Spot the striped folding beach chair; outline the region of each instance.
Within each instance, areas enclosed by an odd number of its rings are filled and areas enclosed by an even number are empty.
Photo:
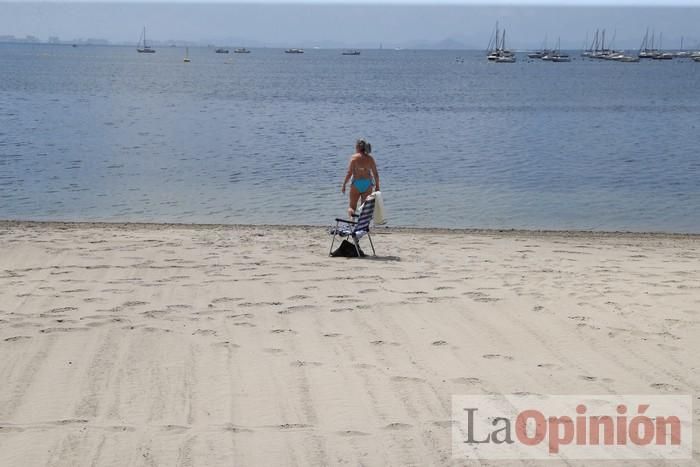
[[[329,256],[332,252],[336,236],[343,238],[348,237],[352,238],[358,257],[361,256],[359,245],[359,240],[366,235],[369,240],[374,257],[376,254],[370,234],[370,223],[374,215],[375,199],[371,194],[361,206],[357,215],[353,216],[358,220],[349,220],[336,218],[336,225],[330,229],[329,233],[333,235],[329,253]]]

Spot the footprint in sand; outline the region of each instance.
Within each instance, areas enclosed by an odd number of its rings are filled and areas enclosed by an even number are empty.
[[[240,348],[240,345],[233,343],[229,341],[225,341],[221,342],[213,343],[212,345],[217,347],[234,348]]]
[[[457,421],[447,420],[444,420],[440,421],[436,421],[432,422],[432,425],[441,428],[449,428],[453,426],[456,422]]]
[[[237,322],[232,324],[235,326],[244,327],[256,327],[256,325],[252,323],[246,322]]]
[[[0,426],[0,433],[23,432],[25,431],[24,428],[12,426]]]
[[[377,367],[375,365],[366,363],[358,363],[353,365],[354,368],[363,369],[376,369]]]
[[[680,391],[680,387],[671,384],[663,383],[655,383],[650,385],[650,387],[654,389],[659,390],[670,392],[676,392]]]
[[[143,330],[147,332],[155,333],[156,332],[162,332],[169,333],[173,332],[169,329],[163,329],[152,327],[148,326],[150,327],[144,327]],[[129,328],[134,329],[133,325]]]
[[[446,341],[442,340],[439,340],[432,342],[432,345],[435,346],[443,346],[449,344]]]
[[[86,328],[70,328],[59,327],[55,328],[48,328],[42,329],[38,332],[43,333],[48,333],[69,332],[76,332],[87,331],[90,329]]]
[[[14,337],[9,337],[4,339],[5,342],[14,342],[28,339],[32,339],[31,338],[30,336],[12,336]]]
[[[175,433],[183,433],[189,430],[190,428],[191,427],[178,425],[169,424],[161,427],[162,432],[163,431]]]
[[[509,360],[509,361],[513,360],[513,357],[508,355],[494,354],[486,354],[482,356],[482,357],[486,359],[498,359]]]
[[[470,385],[481,384],[482,381],[478,378],[474,377],[459,377],[451,380],[453,382],[459,384],[468,384]]]
[[[221,428],[225,431],[226,431],[234,433],[248,433],[252,432],[252,430],[245,428],[237,427],[231,424],[227,424],[229,425],[225,425]]]
[[[50,422],[48,423],[55,425],[61,425],[80,424],[84,424],[88,423],[88,420],[84,419],[60,419],[62,420],[58,420]]]
[[[105,430],[111,432],[135,432],[136,428],[130,426],[118,425],[114,425],[112,426],[106,426],[102,428]]]
[[[279,425],[275,428],[277,428],[281,430],[285,430],[302,429],[311,428],[311,425],[295,423],[287,423]]]
[[[290,306],[283,310],[276,312],[279,314],[289,314],[301,311],[306,311],[315,309],[317,307],[314,305],[296,305],[294,306]]]
[[[324,365],[320,362],[310,361],[305,361],[297,360],[295,361],[290,363],[291,366],[299,367],[312,366],[316,367]]]
[[[370,344],[379,346],[380,345],[384,345],[399,346],[400,344],[396,342],[389,342],[381,340],[374,340],[376,341],[371,341]]]
[[[270,331],[270,332],[274,334],[281,334],[286,333],[293,334],[297,334],[297,332],[291,329],[274,329]]]
[[[399,430],[408,429],[412,428],[412,425],[403,423],[395,422],[387,425],[382,428],[385,430]]]
[[[580,315],[575,315],[573,316],[569,316],[568,318],[572,320],[581,321],[586,321],[590,318],[589,317]]]
[[[351,437],[352,436],[369,436],[370,434],[365,432],[353,430],[345,430],[343,431],[337,431],[336,434],[340,436],[347,436]]]
[[[105,302],[106,300],[106,299],[99,297],[89,297],[82,300],[87,303],[100,302]]]
[[[424,383],[426,380],[422,378],[406,376],[395,376],[391,378],[391,380],[397,382],[407,382]]]
[[[244,299],[237,297],[220,297],[212,300],[211,303],[214,304],[224,303],[240,301]]]
[[[78,308],[70,306],[66,306],[68,307],[64,307],[54,308],[48,311],[47,313],[55,314],[58,313],[64,313],[72,311],[76,311],[79,309]]]
[[[581,375],[579,375],[579,379],[581,379],[587,381],[597,381],[598,378],[593,376]]]

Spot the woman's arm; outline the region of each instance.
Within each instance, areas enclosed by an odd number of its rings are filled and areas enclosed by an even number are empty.
[[[374,158],[372,158],[372,169],[374,174],[375,180],[375,189],[376,191],[380,191],[380,186],[379,177],[376,165]]]
[[[351,158],[344,181],[343,182],[341,192],[345,194],[346,188],[346,186],[351,177],[353,172],[352,167],[353,169],[353,159]]]

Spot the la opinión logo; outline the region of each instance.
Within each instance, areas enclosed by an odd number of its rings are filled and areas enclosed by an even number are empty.
[[[541,396],[502,395],[498,396],[453,396],[453,456],[461,458],[502,459],[512,458],[531,459],[566,458],[577,459],[644,459],[649,458],[684,459],[692,457],[692,400],[690,396],[627,395],[623,396]]]

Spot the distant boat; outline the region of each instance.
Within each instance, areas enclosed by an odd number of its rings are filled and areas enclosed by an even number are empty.
[[[540,50],[533,52],[527,54],[528,58],[535,59],[542,59],[546,56],[549,57],[549,56],[552,52],[551,50],[547,48],[547,37],[545,34],[545,39],[544,39],[542,48]]]
[[[663,33],[660,33],[659,38],[659,49],[656,54],[652,57],[652,59],[659,60],[672,60],[674,56],[674,54],[668,52],[664,52],[662,48],[662,43]]]
[[[676,57],[682,58],[686,58],[691,56],[691,52],[689,51],[685,51],[683,47],[683,44],[684,38],[682,35],[681,39],[680,48],[675,54]]]
[[[155,53],[156,51],[147,44],[146,37],[146,31],[145,26],[144,26],[139,42],[137,46],[137,52],[140,53]]]
[[[235,48],[234,51],[234,53],[251,53],[249,52],[251,51],[246,48]]]
[[[535,59],[542,59],[546,56],[548,56],[551,52],[551,51],[547,49],[542,49],[544,50],[532,52],[527,54],[528,58]]]
[[[648,27],[647,29],[639,50],[638,57],[641,59],[652,59],[657,52],[654,48],[653,44],[654,38],[652,34],[651,44],[649,40]]]
[[[183,62],[188,63],[192,62],[191,61],[189,57],[189,49],[190,48],[186,47],[186,52],[185,56],[183,60]]]
[[[627,55],[623,55],[616,59],[616,60],[621,62],[628,63],[633,63],[640,62],[640,58],[638,56],[636,57]]]
[[[229,50],[225,48],[217,48],[215,51],[215,53],[222,54],[228,54],[229,52]]]
[[[700,55],[696,56],[694,56],[692,57],[693,61],[698,62],[700,62]]]
[[[495,34],[495,41],[493,34],[487,47],[489,49],[487,58],[489,61],[493,61],[497,63],[514,63],[516,60],[513,52],[505,48],[505,28],[502,33],[499,32],[498,23],[496,23]]]
[[[560,42],[560,38],[558,38],[557,44],[555,50],[548,55],[549,61],[556,62],[570,62],[571,60],[568,54],[561,53]],[[545,57],[542,58],[545,60]]]
[[[358,50],[354,49],[352,50],[346,50],[342,52],[342,55],[347,55],[354,56],[359,55],[362,53]]]
[[[290,48],[286,50],[285,49],[285,53],[292,54],[300,54],[304,53],[304,50],[299,48]]]

